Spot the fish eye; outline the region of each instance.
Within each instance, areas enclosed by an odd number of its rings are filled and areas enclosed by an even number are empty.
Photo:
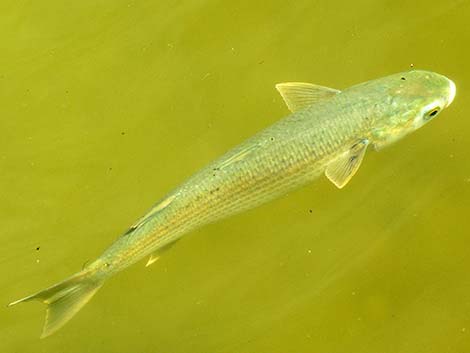
[[[434,108],[426,112],[423,118],[425,121],[429,120],[436,116],[439,112],[440,111],[440,107],[434,107]]]

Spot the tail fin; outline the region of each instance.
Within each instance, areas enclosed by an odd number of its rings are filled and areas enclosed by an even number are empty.
[[[25,301],[37,300],[41,301],[47,305],[45,321],[41,338],[47,337],[56,331],[68,322],[93,296],[102,285],[103,281],[92,278],[88,272],[82,271],[70,277],[65,280],[37,293],[10,303],[8,306],[12,306]]]

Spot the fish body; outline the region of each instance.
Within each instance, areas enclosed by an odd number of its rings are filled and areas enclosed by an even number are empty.
[[[140,220],[133,226],[104,253],[99,259],[107,263],[117,271],[137,261],[161,247],[174,241],[184,234],[198,227],[255,207],[276,198],[313,180],[323,173],[327,164],[334,158],[362,138],[369,129],[370,123],[359,110],[351,116],[353,108],[344,97],[337,95],[330,104],[319,102],[312,108],[296,112],[255,135],[231,150],[199,171],[163,198]]]
[[[67,322],[94,294],[108,278],[145,257],[150,256],[148,265],[156,261],[162,252],[183,235],[201,226],[258,206],[312,181],[324,173],[337,187],[343,188],[359,168],[368,145],[380,149],[410,133],[429,121],[452,102],[456,91],[454,83],[444,76],[428,71],[412,70],[359,84],[342,91],[306,83],[287,83],[276,85],[292,114],[260,132],[234,148],[196,173],[164,197],[126,232],[121,236],[97,259],[80,272],[59,283],[40,292],[14,302],[9,305],[35,299],[44,301],[48,305],[43,337],[53,333]]]

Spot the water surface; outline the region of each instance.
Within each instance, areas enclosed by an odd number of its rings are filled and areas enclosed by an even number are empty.
[[[431,353],[464,352],[470,349],[470,300],[468,215],[470,210],[469,83],[469,1],[361,1],[350,2],[274,1],[256,4],[251,1],[83,1],[74,3],[51,0],[39,2],[3,1],[0,5],[0,131],[0,186],[1,194],[0,303],[6,303],[63,279],[94,258],[168,190],[234,145],[289,113],[274,88],[275,82],[306,81],[341,89],[350,85],[414,67],[436,71],[454,79],[458,90],[455,102],[432,123],[387,150],[368,153],[358,173],[344,190],[338,190],[324,178],[264,207],[199,230],[178,243],[152,267],[144,268],[145,260],[109,281],[90,303],[67,326],[46,340],[39,340],[45,307],[35,302],[8,309],[0,306],[0,347],[2,352],[169,352],[173,353],[300,352]]]

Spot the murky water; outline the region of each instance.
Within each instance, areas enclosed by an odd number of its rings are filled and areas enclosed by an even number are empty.
[[[381,153],[369,152],[357,175],[345,189],[339,191],[325,178],[266,206],[197,231],[178,243],[156,264],[146,269],[142,262],[112,279],[68,325],[46,340],[38,340],[44,317],[44,306],[33,302],[9,309],[0,306],[0,347],[2,352],[223,352],[391,352],[464,352],[470,350],[470,237],[467,218],[470,210],[470,122],[468,115],[470,40],[469,1],[358,1],[352,2],[272,1],[255,5],[252,1],[103,1],[51,2],[0,2],[0,171],[1,204],[0,303],[6,303],[63,279],[94,258],[169,189],[232,146],[289,113],[274,88],[275,82],[306,81],[338,88],[415,67],[440,72],[455,80],[459,92],[452,106],[429,125]]]

